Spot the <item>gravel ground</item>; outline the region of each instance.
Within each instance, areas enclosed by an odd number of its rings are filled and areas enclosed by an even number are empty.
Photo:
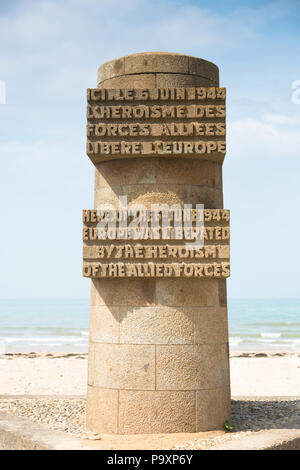
[[[270,429],[281,429],[288,428],[292,418],[300,417],[300,399],[294,400],[287,399],[278,400],[268,400],[264,399],[232,400],[232,421],[234,430],[225,434],[204,440],[198,439],[186,442],[182,445],[174,447],[174,449],[189,450],[204,450],[232,439],[237,439],[244,436],[264,431]]]
[[[235,431],[205,439],[197,439],[188,441],[179,446],[173,447],[173,449],[197,449],[202,450],[231,439],[236,439],[254,432],[260,432],[264,430],[285,428],[289,426],[288,422],[293,418],[300,418],[300,399],[286,399],[277,400],[267,399],[232,400],[232,420]],[[26,418],[37,423],[44,425],[51,429],[62,431],[82,439],[91,439],[96,440],[101,438],[97,433],[87,433],[84,428],[86,403],[84,399],[42,398],[38,399],[34,398],[2,398],[0,401],[0,411],[4,411],[17,416]]]
[[[26,418],[32,421],[46,426],[51,429],[62,431],[75,436],[80,435],[84,430],[86,405],[86,401],[83,399],[54,399],[50,398],[32,399],[22,399],[0,399],[0,410],[19,417]]]

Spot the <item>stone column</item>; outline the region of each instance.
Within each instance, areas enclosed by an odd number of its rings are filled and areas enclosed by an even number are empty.
[[[230,418],[230,397],[226,281],[225,277],[93,277],[91,288],[89,365],[87,405],[87,428],[102,433],[169,433],[205,431],[223,428],[224,422]],[[95,165],[95,208],[104,203],[111,203],[117,208],[119,196],[128,196],[128,204],[143,203],[148,207],[152,203],[204,204],[207,209],[223,209],[222,164],[224,156],[178,155],[161,156],[109,156],[92,159]],[[98,72],[98,89],[154,89],[219,87],[218,67],[211,62],[185,55],[165,53],[144,53],[127,56],[101,65]],[[100,140],[114,140],[102,136]],[[123,105],[121,100],[114,104]],[[136,142],[143,137],[135,137]]]

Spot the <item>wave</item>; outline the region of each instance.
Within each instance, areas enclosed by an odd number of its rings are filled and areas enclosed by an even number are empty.
[[[243,342],[243,339],[239,337],[229,337],[229,345],[232,346],[238,345],[239,343]]]
[[[229,337],[229,345],[232,351],[233,350],[241,351],[246,350],[250,350],[254,351],[259,350],[266,350],[270,349],[275,350],[287,350],[291,351],[296,352],[300,351],[300,338],[292,338],[272,337],[274,338],[266,337],[252,337],[246,336],[244,337]]]
[[[279,338],[281,337],[281,333],[261,333],[261,337],[264,338]]]

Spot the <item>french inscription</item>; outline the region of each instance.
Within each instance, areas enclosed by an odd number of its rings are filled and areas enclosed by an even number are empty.
[[[129,89],[88,89],[87,94],[88,103],[87,110],[87,153],[94,163],[119,158],[136,158],[144,156],[186,156],[223,161],[226,151],[226,108],[225,104],[226,92],[225,88],[214,88],[192,87],[187,88]]]
[[[87,92],[87,99],[92,102],[113,101],[154,101],[163,100],[169,101],[196,100],[213,100],[218,99],[225,100],[226,96],[226,89],[219,87],[206,88],[202,87],[191,87],[187,88],[165,88],[143,89],[88,89]]]

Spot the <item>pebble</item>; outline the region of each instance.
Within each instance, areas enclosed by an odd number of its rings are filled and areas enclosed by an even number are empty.
[[[86,401],[83,399],[62,399],[58,398],[28,399],[21,398],[23,399],[0,399],[0,411],[4,411],[20,417],[25,417],[36,423],[44,425],[51,429],[65,432],[72,435],[79,435],[84,431],[85,423]]]

